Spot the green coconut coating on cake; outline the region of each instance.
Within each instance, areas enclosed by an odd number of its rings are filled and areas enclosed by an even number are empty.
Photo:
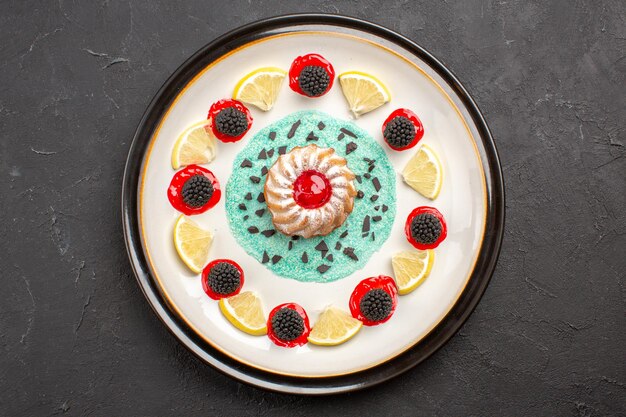
[[[305,282],[331,282],[349,275],[364,266],[370,257],[387,240],[395,218],[396,191],[394,170],[383,149],[368,133],[350,122],[336,119],[325,113],[317,111],[302,111],[291,114],[258,132],[234,160],[232,172],[226,188],[226,212],[233,235],[247,252],[277,275]],[[286,236],[275,230],[271,217],[263,196],[266,174],[280,155],[287,153],[296,146],[306,146],[310,144],[334,148],[337,154],[345,158],[351,171],[356,175],[355,183],[358,193],[354,201],[354,209],[343,224],[328,235],[308,238]]]

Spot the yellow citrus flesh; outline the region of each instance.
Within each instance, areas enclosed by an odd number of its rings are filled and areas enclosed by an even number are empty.
[[[266,320],[261,302],[258,296],[253,292],[247,291],[228,298],[221,299],[219,302],[219,307],[223,315],[228,319],[231,324],[240,330],[251,335],[259,336],[267,334]]]
[[[208,120],[203,120],[190,126],[182,133],[178,137],[173,149],[171,161],[173,169],[177,169],[192,164],[205,164],[210,162],[216,157],[216,141],[210,129]]]
[[[284,70],[273,67],[264,67],[251,72],[242,78],[237,84],[234,90],[233,98],[248,104],[253,105],[264,111],[269,111],[273,106],[277,98],[284,80],[287,74]]]
[[[413,157],[409,161],[403,171],[403,177],[405,182],[416,191],[425,197],[434,200],[439,195],[443,180],[443,171],[442,166],[436,153],[431,148],[423,144]]]
[[[354,318],[348,313],[335,307],[329,307],[321,313],[318,319],[308,337],[309,342],[316,345],[327,346],[332,346],[341,344],[352,338],[362,328],[362,322]]]
[[[354,116],[358,117],[375,109],[390,101],[391,96],[388,90],[383,83],[372,75],[357,71],[350,71],[339,75],[339,79],[342,89],[344,95]]]
[[[392,258],[392,265],[397,286],[400,295],[405,295],[416,289],[429,275],[434,262],[434,250],[412,250],[397,253]]]
[[[181,259],[189,269],[195,273],[200,273],[208,260],[209,252],[213,239],[212,233],[201,228],[194,222],[182,214],[177,221],[174,228],[174,243],[176,251]]]

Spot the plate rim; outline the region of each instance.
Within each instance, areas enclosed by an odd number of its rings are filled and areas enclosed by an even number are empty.
[[[178,341],[202,361],[239,381],[272,391],[313,395],[354,391],[381,383],[414,367],[432,355],[455,335],[469,317],[482,297],[496,266],[504,233],[505,201],[503,174],[495,143],[485,120],[477,105],[455,75],[430,53],[416,43],[392,30],[359,18],[323,13],[304,13],[277,16],[260,20],[238,27],[208,43],[181,64],[160,88],[150,102],[139,123],[130,146],[123,176],[121,205],[124,236],[130,263],[141,290],[154,312]],[[487,212],[483,242],[468,283],[455,303],[442,320],[418,343],[394,358],[368,369],[338,376],[309,378],[282,375],[260,370],[238,362],[212,347],[187,327],[186,323],[174,313],[153,278],[141,240],[138,210],[138,190],[143,162],[154,129],[160,121],[164,110],[170,106],[180,90],[198,71],[197,65],[208,56],[218,57],[228,52],[234,43],[245,44],[268,35],[279,28],[318,25],[350,28],[378,36],[407,50],[421,59],[444,80],[462,102],[473,121],[478,132],[477,148],[483,167],[486,188]]]

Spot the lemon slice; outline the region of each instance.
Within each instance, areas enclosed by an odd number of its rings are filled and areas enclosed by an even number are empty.
[[[316,324],[315,324],[308,337],[309,342],[316,345],[329,346],[338,345],[347,341],[355,335],[362,328],[362,322],[354,318],[348,313],[338,308],[331,306],[321,313]]]
[[[413,250],[400,252],[396,254],[392,257],[392,262],[396,283],[398,287],[398,291],[400,295],[405,295],[411,292],[421,284],[429,275],[434,262],[434,250]]]
[[[216,141],[209,129],[209,120],[204,120],[190,126],[179,135],[173,149],[171,161],[173,169],[175,169],[192,164],[204,164],[212,161],[216,155]]]
[[[182,261],[195,273],[200,273],[207,262],[210,248],[213,240],[212,233],[201,228],[194,222],[182,214],[175,224],[174,233],[174,240],[175,248]]]
[[[270,110],[273,106],[276,100],[283,81],[287,74],[287,72],[281,69],[273,67],[264,67],[251,72],[242,78],[237,84],[234,90],[233,98],[248,104],[253,105],[264,111]]]
[[[403,177],[405,182],[411,187],[425,197],[434,200],[438,196],[442,186],[443,172],[442,166],[436,154],[428,145],[423,145],[409,161],[403,171]]]
[[[368,74],[356,71],[350,71],[339,75],[339,79],[343,93],[350,107],[351,112],[357,117],[369,112],[390,101],[390,94],[386,87],[376,78]]]
[[[239,294],[232,297],[220,299],[219,303],[219,307],[224,316],[238,329],[246,333],[257,336],[263,335],[267,333],[266,320],[262,306],[261,301],[254,292],[248,291]]]

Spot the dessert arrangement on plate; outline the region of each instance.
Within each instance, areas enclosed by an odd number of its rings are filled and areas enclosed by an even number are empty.
[[[207,118],[189,126],[176,139],[171,153],[172,179],[166,191],[170,205],[180,213],[173,230],[173,244],[182,262],[193,273],[199,275],[203,293],[218,304],[224,320],[251,337],[267,337],[278,347],[293,348],[308,343],[324,346],[339,345],[354,337],[365,326],[384,325],[402,305],[402,297],[409,297],[428,277],[434,262],[436,249],[447,237],[446,217],[435,206],[443,181],[442,166],[436,151],[421,142],[426,128],[410,108],[392,108],[393,99],[383,81],[363,71],[343,71],[337,77],[332,63],[319,54],[311,53],[294,59],[288,71],[273,67],[260,68],[234,81],[233,98],[217,97],[207,110]],[[258,268],[267,268],[276,276],[322,286],[355,273],[363,276],[343,305],[328,305],[314,322],[308,318],[307,307],[287,300],[279,305],[265,305],[263,293],[247,290],[245,284],[255,279],[255,270],[243,270],[238,259],[213,258],[211,248],[220,237],[198,225],[193,218],[214,208],[221,200],[224,205],[229,231],[246,253],[257,261]],[[250,137],[255,112],[269,112],[282,94],[299,94],[311,101],[337,89],[341,91],[354,120],[339,120],[321,109],[296,111],[263,127]],[[403,222],[407,249],[388,255],[394,276],[383,275],[374,270],[363,270],[366,263],[390,236],[394,222]],[[397,177],[433,204],[414,207],[406,218],[397,218]],[[211,163],[220,156],[220,148],[232,146],[236,141],[244,145],[233,161],[230,177],[220,178],[211,171]],[[384,112],[388,107],[388,115],[378,131],[365,131],[358,122],[372,111]],[[396,152],[412,153],[405,166],[394,166],[389,155]],[[282,87],[286,77],[290,91]]]

